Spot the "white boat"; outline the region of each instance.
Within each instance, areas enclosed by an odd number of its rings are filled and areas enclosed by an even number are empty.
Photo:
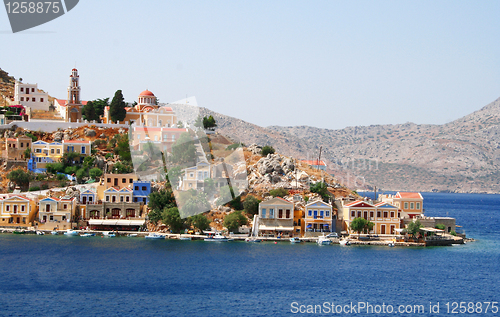
[[[190,237],[181,237],[183,236],[179,237],[179,240],[188,241],[192,240],[192,238]]]
[[[350,243],[348,239],[344,239],[339,241],[340,245],[346,246],[350,245]]]
[[[107,232],[103,232],[103,236],[106,237],[115,237],[116,235],[113,231],[109,231]]]
[[[302,242],[299,238],[293,237],[289,239],[291,243],[300,243]]]
[[[329,245],[333,242],[332,241],[324,236],[320,236],[322,237],[319,237],[317,241],[318,245]]]
[[[395,245],[395,243],[393,242],[391,242],[387,245],[390,247],[394,247]]]
[[[254,237],[249,237],[244,240],[247,242],[254,242],[258,243],[256,242],[261,242],[261,240]]]
[[[133,234],[128,234],[127,237],[136,237],[139,235],[135,233]]]
[[[56,230],[50,232],[52,233],[50,234],[54,235],[58,235],[59,234],[58,231],[54,231]]]
[[[36,234],[39,235],[44,235],[46,234],[42,231],[36,231]]]
[[[70,229],[67,229],[64,233],[64,235],[71,236],[77,236],[78,234],[78,232],[74,230]]]
[[[95,234],[91,233],[82,233],[81,235],[80,233],[80,237],[86,237],[95,236]]]
[[[212,237],[208,237],[204,239],[204,241],[213,242],[223,242],[234,241],[234,239],[230,239],[226,237],[218,232]]]
[[[147,239],[165,239],[165,236],[161,235],[157,233],[148,233],[150,234],[144,237]]]

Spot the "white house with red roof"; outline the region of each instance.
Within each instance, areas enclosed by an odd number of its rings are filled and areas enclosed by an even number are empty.
[[[14,90],[14,102],[23,106],[31,108],[31,110],[41,110],[48,111],[49,109],[50,103],[48,99],[48,93],[42,91],[38,89],[37,84],[29,84],[20,82],[16,80]]]
[[[321,160],[302,160],[301,162],[309,165],[313,168],[315,169],[324,170],[326,171],[327,166],[325,162]]]
[[[264,201],[259,204],[259,211],[258,222],[259,226],[258,230],[260,235],[267,235],[276,236],[280,234],[292,235],[294,228],[293,224],[294,212],[294,203],[288,201],[279,197],[274,197],[274,198]]]
[[[412,218],[421,216],[424,214],[423,203],[423,199],[422,195],[418,192],[398,192],[394,195],[388,194],[382,195],[384,194],[379,195],[379,201],[387,202],[401,209],[402,218]]]

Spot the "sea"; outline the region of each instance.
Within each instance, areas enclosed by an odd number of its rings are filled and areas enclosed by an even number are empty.
[[[0,316],[286,316],[305,315],[388,316],[392,315],[413,316],[469,315],[500,316],[500,195],[423,193],[425,215],[454,217],[467,235],[475,240],[464,245],[441,247],[319,246],[312,243],[292,244],[287,241],[276,243],[247,243],[243,242],[211,243],[195,241],[153,240],[123,237],[111,238],[0,234]]]

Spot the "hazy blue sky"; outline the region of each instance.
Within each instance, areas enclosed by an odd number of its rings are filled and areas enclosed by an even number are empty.
[[[87,100],[112,96],[117,89],[123,89],[126,101],[134,101],[142,90],[149,88],[163,103],[195,95],[200,106],[263,126],[274,125],[307,125],[328,128],[342,128],[347,126],[410,122],[421,123],[445,123],[477,110],[500,96],[500,1],[275,1],[271,0],[261,1],[170,1],[82,0],[75,8],[58,19],[24,32],[12,34],[5,10],[0,9],[0,67],[28,83],[36,83],[56,98],[65,98],[71,69],[76,65],[79,71],[83,98]]]

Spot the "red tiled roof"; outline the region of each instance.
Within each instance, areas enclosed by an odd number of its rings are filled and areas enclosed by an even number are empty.
[[[348,207],[354,206],[359,204],[363,204],[368,205],[364,207],[372,207],[374,206],[366,202],[361,200],[357,200],[357,201],[352,202],[343,206]]]
[[[326,166],[325,162],[321,160],[317,161],[319,160],[302,160],[301,162],[305,163],[309,165],[324,166]]]
[[[18,140],[15,138],[9,138],[5,139],[8,141],[12,141],[16,142]]]
[[[421,199],[423,198],[420,193],[416,192],[397,192],[396,196],[394,197],[398,198],[402,198],[417,199]]]

